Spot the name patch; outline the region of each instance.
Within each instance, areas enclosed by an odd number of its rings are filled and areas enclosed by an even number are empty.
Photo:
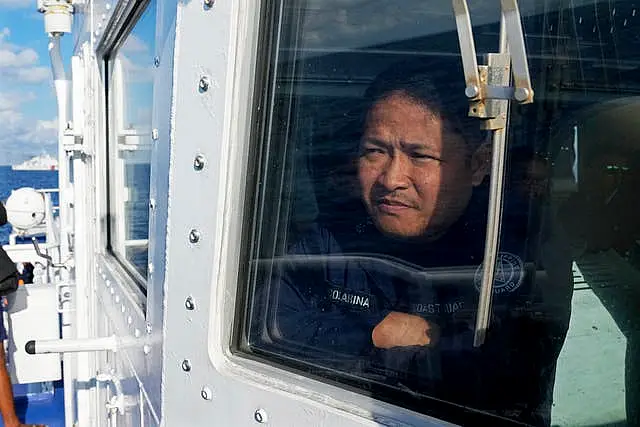
[[[360,309],[368,310],[371,308],[372,300],[372,296],[364,293],[356,292],[347,289],[329,288],[329,295],[331,302]]]
[[[501,252],[498,254],[494,277],[494,283],[493,290],[494,294],[510,293],[516,290],[522,285],[524,277],[524,265],[522,259],[516,255],[506,252]],[[480,290],[483,273],[483,265],[480,265],[476,271],[474,278],[474,283],[477,290]]]

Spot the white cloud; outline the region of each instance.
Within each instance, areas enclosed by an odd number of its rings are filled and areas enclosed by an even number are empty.
[[[58,126],[57,119],[52,119],[54,120],[38,120],[36,126],[37,130],[43,132],[54,131],[57,133]]]
[[[0,132],[0,139],[2,134],[7,132],[9,133],[13,131],[13,129],[17,127],[23,119],[22,115],[18,110],[7,109],[0,111],[0,126],[3,128]]]
[[[57,146],[57,120],[37,120],[25,118],[22,114],[14,110],[8,110],[6,111],[0,111],[0,164],[10,164],[19,162],[44,151],[56,156]]]
[[[10,29],[7,27],[5,27],[0,30],[0,43],[2,43],[6,37],[8,37],[10,34]]]
[[[17,109],[21,104],[34,100],[36,97],[35,93],[31,92],[23,93],[16,92],[12,92],[4,93],[0,92],[0,111],[8,111]]]
[[[0,30],[0,78],[9,83],[23,83],[32,84],[47,81],[50,77],[50,73],[49,68],[39,64],[39,55],[34,49],[18,46],[9,42],[11,32],[9,28],[5,27]]]
[[[32,120],[24,124],[29,125],[29,130],[17,139],[24,144],[31,144],[40,145],[55,144],[57,140],[57,119],[51,120],[36,120],[34,127]]]
[[[44,120],[25,116],[21,111],[22,105],[36,99],[36,94],[32,92],[23,93],[14,91],[12,92],[0,92],[0,164],[8,164],[22,161],[26,158],[44,151],[55,154],[57,145],[57,120]]]
[[[16,53],[8,49],[0,48],[0,68],[11,67],[18,67],[29,66],[34,64],[38,62],[38,54],[32,49],[25,49]]]
[[[0,68],[0,81],[9,83],[7,86],[11,84],[34,84],[44,82],[51,78],[51,72],[47,67],[39,66],[34,67],[14,68]]]
[[[49,68],[41,66],[37,66],[35,67],[21,68],[16,71],[15,76],[20,82],[29,83],[37,83],[42,82],[48,80],[51,76],[51,72]]]
[[[139,36],[135,34],[129,35],[124,43],[120,49],[120,52],[131,53],[140,53],[149,51],[149,46],[146,41],[142,40]]]
[[[41,63],[38,53],[32,48],[15,44],[10,41],[12,33],[8,27],[0,28],[0,164],[8,164],[20,162],[31,156],[39,154],[44,151],[55,155],[57,150],[57,126],[55,120],[45,120],[41,117],[35,117],[27,110],[32,102],[41,97],[47,85],[36,85],[51,79],[51,73],[49,68]],[[0,0],[0,8],[10,3],[14,6],[21,6],[21,1]],[[32,89],[25,90],[25,86]],[[33,1],[29,0],[29,6]]]
[[[150,63],[137,61],[141,58],[137,56],[131,57],[120,53],[117,58],[121,66],[124,82],[127,86],[133,83],[150,83],[153,81],[155,70],[154,66]]]

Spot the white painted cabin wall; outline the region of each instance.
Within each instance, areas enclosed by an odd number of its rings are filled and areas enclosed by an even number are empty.
[[[87,97],[94,94],[93,85],[95,81],[95,65],[88,46],[85,45],[81,51],[85,69],[85,123],[90,124],[84,128],[84,153],[74,152],[73,162],[74,170],[74,209],[75,213],[74,232],[74,241],[76,272],[76,285],[75,302],[76,308],[75,331],[77,339],[96,337],[98,333],[96,312],[94,259],[95,255],[95,233],[97,221],[97,213],[95,207],[96,187],[95,150],[99,143],[100,129],[96,119],[95,98]],[[77,369],[76,374],[76,388],[77,418],[80,426],[96,424],[97,409],[95,405],[95,389],[93,385],[96,365],[94,353],[79,353],[74,356]]]
[[[152,183],[151,187],[152,197],[158,207],[150,214],[150,262],[157,266],[149,281],[149,297],[147,301],[141,300],[139,292],[133,291],[135,285],[119,263],[106,250],[107,240],[106,231],[108,212],[106,187],[107,183],[106,117],[108,110],[105,94],[105,85],[110,77],[104,73],[104,60],[96,50],[102,37],[120,29],[108,26],[114,12],[119,12],[119,5],[109,1],[97,0],[81,6],[75,26],[76,54],[83,56],[85,68],[85,81],[84,108],[74,110],[84,112],[84,125],[82,139],[84,154],[75,153],[76,188],[81,190],[76,200],[74,228],[77,248],[78,309],[76,319],[78,338],[90,338],[116,335],[123,349],[117,352],[77,353],[78,386],[76,390],[78,425],[90,427],[115,425],[122,426],[159,426],[160,418],[163,283],[168,176],[169,118],[171,110],[171,93],[173,42],[176,3],[163,1],[158,13],[157,50],[161,80],[154,91],[154,127],[159,127],[161,136],[153,149]],[[124,413],[115,413],[111,419],[106,404],[114,393],[116,381],[123,386]]]

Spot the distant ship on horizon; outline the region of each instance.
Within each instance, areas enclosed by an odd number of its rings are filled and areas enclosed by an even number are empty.
[[[11,166],[12,170],[31,171],[54,171],[58,170],[58,160],[50,155],[48,154],[41,154],[43,155],[36,156],[23,162],[24,163],[16,164]]]

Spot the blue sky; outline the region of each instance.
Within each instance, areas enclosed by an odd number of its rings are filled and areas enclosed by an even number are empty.
[[[44,31],[43,16],[37,12],[35,0],[0,0],[0,165],[18,162],[44,151],[54,155],[57,154],[56,127],[57,110],[51,75],[49,58],[47,48],[48,38]],[[63,54],[67,57],[71,54],[72,44],[71,35],[66,35],[63,39]]]

